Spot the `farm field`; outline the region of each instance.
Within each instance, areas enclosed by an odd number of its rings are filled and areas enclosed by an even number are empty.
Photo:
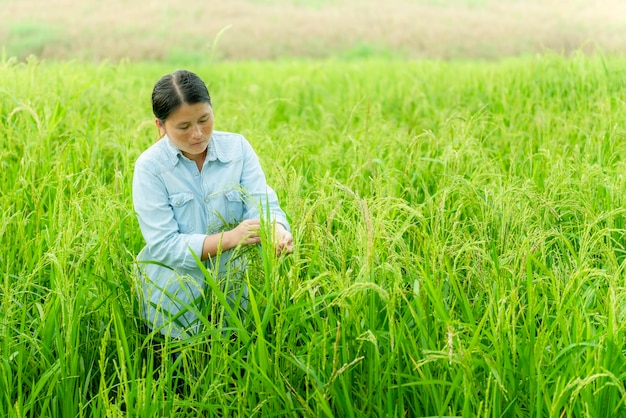
[[[132,209],[130,189],[134,159],[157,138],[149,101],[152,85],[160,75],[172,71],[171,64],[140,62],[110,63],[18,61],[5,58],[0,64],[0,270],[0,416],[26,417],[121,416],[362,416],[597,417],[626,416],[626,255],[624,191],[626,187],[625,59],[617,56],[546,55],[492,61],[298,60],[204,63],[191,68],[208,81],[214,102],[217,129],[243,133],[254,146],[292,224],[295,252],[278,260],[264,245],[252,251],[253,265],[248,276],[253,302],[245,319],[229,324],[236,338],[222,329],[224,308],[216,291],[207,295],[212,313],[198,336],[189,342],[164,341],[143,326],[134,289],[133,262],[143,243]]]
[[[626,3],[620,0],[387,0],[383,3],[375,0],[187,0],[184,5],[166,0],[143,2],[123,0],[82,0],[78,3],[74,0],[0,0],[0,52],[25,59],[30,53],[46,59],[161,61],[196,63],[208,56],[222,60],[247,60],[316,57],[388,57],[446,59],[497,59],[503,56],[552,52],[568,54],[576,50],[626,53]]]

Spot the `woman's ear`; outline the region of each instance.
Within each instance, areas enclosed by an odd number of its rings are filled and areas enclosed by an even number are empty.
[[[161,137],[165,135],[166,133],[164,124],[157,118],[155,118],[155,123],[158,129],[159,129],[160,135]]]

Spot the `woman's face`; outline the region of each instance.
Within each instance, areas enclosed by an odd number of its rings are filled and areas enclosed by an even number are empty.
[[[214,123],[212,108],[208,103],[202,103],[188,104],[184,103],[165,120],[164,124],[161,124],[157,118],[156,122],[161,134],[167,134],[173,145],[179,149],[188,158],[193,159],[194,156],[202,155],[206,150],[213,131]]]

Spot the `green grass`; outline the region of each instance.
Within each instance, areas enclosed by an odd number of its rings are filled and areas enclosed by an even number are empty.
[[[133,256],[144,246],[132,209],[130,186],[134,159],[157,138],[148,100],[153,82],[174,67],[158,64],[19,63],[5,59],[0,66],[0,270],[0,416],[473,416],[592,417],[626,415],[626,273],[624,175],[626,167],[624,59],[576,56],[519,58],[489,63],[373,60],[255,63],[219,63],[191,68],[209,82],[215,105],[216,128],[244,133],[254,146],[291,222],[296,245],[293,255],[276,260],[266,246],[252,252],[253,264],[248,277],[252,296],[248,315],[230,332],[223,331],[224,308],[220,292],[211,292],[207,305],[211,315],[199,335],[183,345],[151,334],[142,324],[133,285]]]

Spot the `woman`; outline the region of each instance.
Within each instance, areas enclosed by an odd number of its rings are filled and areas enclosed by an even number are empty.
[[[200,315],[207,314],[203,306],[209,291],[205,276],[196,261],[196,255],[212,275],[212,279],[229,282],[223,290],[230,295],[230,302],[245,307],[247,288],[231,285],[245,267],[243,258],[233,256],[236,248],[260,243],[261,219],[271,219],[276,252],[292,252],[293,241],[285,214],[280,208],[276,194],[268,185],[256,155],[243,135],[214,131],[214,117],[209,92],[204,82],[192,72],[180,70],[163,77],[155,84],[152,95],[152,108],[162,138],[145,151],[136,161],[133,182],[133,203],[146,245],[138,256],[141,288],[145,316],[152,328],[172,337],[183,338],[198,332]]]

